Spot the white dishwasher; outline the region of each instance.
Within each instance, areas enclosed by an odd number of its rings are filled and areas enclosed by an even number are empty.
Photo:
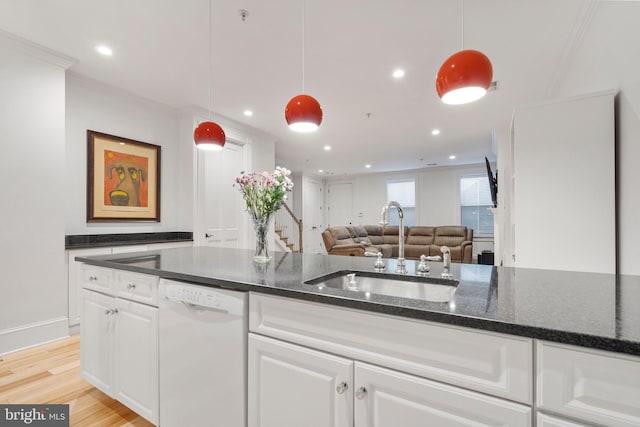
[[[209,426],[246,427],[247,393],[247,332],[248,314],[247,293],[224,289],[201,286],[161,279],[159,285],[159,347],[160,427]]]

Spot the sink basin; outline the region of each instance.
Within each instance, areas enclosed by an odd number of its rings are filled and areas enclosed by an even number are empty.
[[[366,293],[424,300],[434,302],[447,302],[451,300],[457,288],[459,282],[455,280],[427,277],[408,276],[385,274],[379,274],[367,272],[342,271],[303,282],[309,285],[313,285],[320,289],[326,287]]]

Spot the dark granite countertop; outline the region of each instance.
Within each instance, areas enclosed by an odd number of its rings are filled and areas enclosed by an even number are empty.
[[[94,265],[143,273],[210,286],[219,286],[276,295],[352,308],[522,336],[640,356],[640,276],[632,276],[498,267],[470,264],[452,264],[451,272],[460,282],[452,300],[447,304],[328,288],[320,289],[302,282],[338,271],[373,271],[373,258],[275,252],[272,260],[266,265],[255,264],[252,259],[253,251],[203,247],[195,247],[92,257],[79,257],[75,259]],[[442,263],[430,262],[430,277],[440,277]],[[393,273],[396,267],[395,260],[386,258],[386,273]],[[407,261],[408,275],[415,275],[416,261]]]
[[[193,241],[193,232],[149,232],[147,233],[120,233],[76,235],[65,235],[65,249],[70,250],[77,249],[117,246],[137,245],[142,244],[169,243]]]

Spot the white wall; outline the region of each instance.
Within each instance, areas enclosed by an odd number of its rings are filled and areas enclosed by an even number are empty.
[[[181,208],[185,200],[182,191],[192,186],[191,175],[183,172],[184,164],[181,160],[180,145],[188,145],[192,149],[193,142],[179,136],[179,114],[174,110],[159,104],[139,98],[117,89],[68,73],[66,93],[66,158],[64,172],[64,191],[65,234],[90,234],[177,231],[189,231],[189,215]],[[88,129],[123,137],[161,146],[161,222],[97,223],[86,223],[87,144],[86,133]]]
[[[0,146],[2,194],[0,198],[0,272],[0,354],[41,342],[58,338],[67,335],[67,299],[65,277],[64,229],[65,193],[64,168],[65,136],[64,129],[65,101],[65,68],[71,64],[63,60],[59,61],[48,52],[0,34],[0,129],[1,141]]]

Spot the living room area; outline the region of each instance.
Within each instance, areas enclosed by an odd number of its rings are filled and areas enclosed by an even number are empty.
[[[328,250],[322,236],[323,232],[333,227],[360,226],[380,226],[382,207],[393,199],[402,206],[404,227],[430,227],[455,226],[462,230],[468,230],[471,238],[465,263],[477,263],[479,254],[493,252],[494,247],[492,203],[486,164],[460,166],[450,165],[435,165],[410,171],[362,174],[321,179],[293,174],[294,188],[288,203],[303,220],[303,246],[306,253],[337,253]],[[388,212],[389,229],[399,224],[397,209],[391,208]],[[492,144],[488,144],[488,155],[495,157],[490,151]],[[490,162],[491,167],[495,175],[495,162]],[[457,257],[452,256],[452,262],[460,262]],[[397,247],[393,253],[397,256]],[[397,226],[395,236],[397,242]]]

